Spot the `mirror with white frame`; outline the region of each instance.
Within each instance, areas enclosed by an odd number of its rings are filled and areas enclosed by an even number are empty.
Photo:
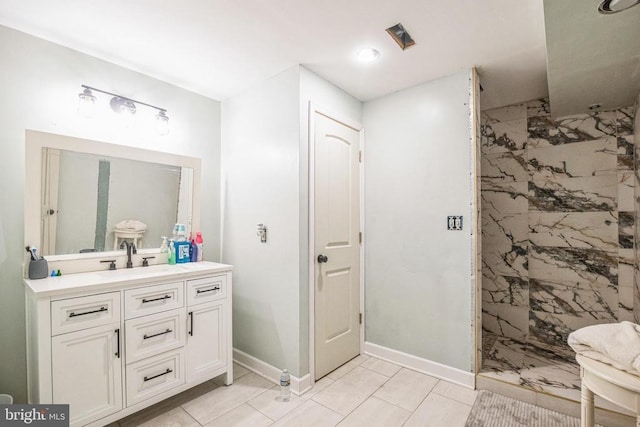
[[[134,242],[143,253],[158,252],[163,236],[169,236],[175,223],[185,223],[188,232],[198,230],[200,159],[35,131],[26,131],[25,238],[26,244],[38,247],[40,253],[50,259],[70,259],[103,256],[113,251],[118,251],[123,240]]]

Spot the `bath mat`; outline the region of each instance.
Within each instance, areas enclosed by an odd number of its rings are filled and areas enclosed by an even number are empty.
[[[480,390],[477,398],[465,425],[467,427],[514,427],[518,426],[537,427],[580,427],[580,419],[510,398],[484,390]]]

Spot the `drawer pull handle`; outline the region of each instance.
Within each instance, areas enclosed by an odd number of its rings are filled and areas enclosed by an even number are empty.
[[[168,368],[167,368],[165,372],[149,377],[145,376],[143,379],[145,383],[146,382],[154,379],[168,374],[174,371]]]
[[[199,294],[209,292],[221,290],[219,286],[215,286],[215,287],[207,289],[199,289],[197,290],[197,294]]]
[[[193,336],[193,311],[192,311],[188,313],[190,320],[190,328],[188,332],[189,335],[192,336]]]
[[[119,328],[114,331],[116,333],[117,347],[117,352],[114,354],[118,357],[116,358],[120,358],[120,330]]]
[[[109,310],[105,307],[102,307],[99,309],[86,312],[79,313],[71,312],[69,315],[70,319],[72,317],[76,317],[86,315],[102,312],[108,311]]]
[[[158,298],[148,299],[142,299],[142,303],[147,303],[151,302],[164,300],[168,299],[172,299],[170,295],[165,295],[163,296]]]
[[[163,332],[161,332],[151,335],[146,335],[146,333],[143,337],[143,339],[148,339],[166,334],[173,332],[171,329],[167,329]]]

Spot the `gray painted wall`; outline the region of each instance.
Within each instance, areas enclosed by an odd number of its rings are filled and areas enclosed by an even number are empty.
[[[3,201],[0,206],[0,393],[11,393],[17,402],[26,402],[25,322],[22,277],[22,265],[24,258],[24,188],[25,128],[202,158],[202,202],[201,221],[206,245],[205,258],[216,262],[219,257],[219,223],[220,103],[155,79],[11,29],[0,26],[0,55],[2,62],[0,69],[0,115],[2,122],[0,129],[0,157],[4,165],[0,170],[0,192]],[[152,118],[154,113],[139,108],[135,124],[127,128],[113,122],[113,115],[85,119],[77,114],[77,96],[81,84],[86,84],[166,108],[171,121],[171,133],[165,137],[158,136]],[[99,98],[99,103],[108,103],[109,98]]]
[[[298,237],[298,158],[299,152],[298,67],[294,67],[273,77],[244,93],[224,101],[222,105],[222,146],[223,182],[225,197],[223,202],[224,232],[222,261],[234,265],[233,314],[233,335],[234,347],[280,369],[287,368],[295,377],[300,375],[300,333]],[[261,243],[256,234],[258,222],[265,224],[268,229],[268,243]]]
[[[364,122],[366,133],[365,163],[366,319],[366,341],[470,372],[474,355],[472,294],[474,290],[471,259],[472,249],[471,231],[473,223],[471,182],[473,161],[470,128],[470,72],[466,71],[407,89],[364,104]],[[447,215],[464,215],[464,231],[447,231]]]
[[[309,372],[309,338],[308,223],[308,105],[310,100],[355,122],[361,119],[362,103],[304,68],[296,66],[273,77],[244,93],[223,102],[223,184],[225,189],[223,261],[234,265],[234,347],[276,367],[289,369],[294,376],[303,376]],[[256,235],[257,223],[264,223],[268,228],[268,243],[260,243]]]

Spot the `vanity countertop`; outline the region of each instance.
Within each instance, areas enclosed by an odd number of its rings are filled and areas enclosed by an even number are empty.
[[[201,277],[207,275],[232,271],[233,266],[205,261],[202,262],[178,264],[174,265],[160,264],[147,267],[139,267],[130,269],[106,270],[72,274],[35,280],[29,279],[24,279],[25,286],[38,297],[53,297],[88,291],[107,291],[111,288],[125,284],[133,286],[153,281],[157,282],[160,277],[163,282],[175,280],[182,280]]]

